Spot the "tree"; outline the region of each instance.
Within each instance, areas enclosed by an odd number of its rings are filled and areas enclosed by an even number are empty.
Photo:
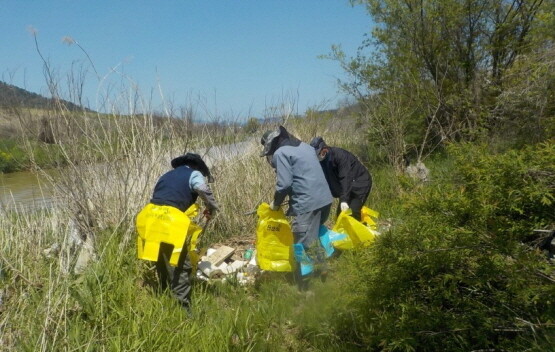
[[[521,56],[553,45],[553,40],[537,29],[553,20],[554,0],[497,0],[493,1],[465,0],[351,0],[352,5],[363,4],[376,25],[354,58],[347,58],[339,46],[332,47],[332,58],[338,61],[350,76],[348,81],[341,82],[344,89],[355,96],[371,113],[367,115],[376,117],[381,105],[375,103],[396,99],[395,103],[407,107],[404,116],[399,116],[405,126],[415,126],[419,129],[416,136],[402,135],[407,149],[415,148],[419,158],[446,141],[475,139],[483,131],[491,127],[491,110],[495,106],[497,97],[504,91],[505,74]],[[389,141],[382,139],[380,144],[387,145]]]

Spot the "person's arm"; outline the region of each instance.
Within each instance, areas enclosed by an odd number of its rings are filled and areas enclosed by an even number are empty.
[[[276,167],[276,190],[274,196],[274,206],[279,207],[283,202],[288,193],[289,190],[292,185],[293,178],[291,166],[288,161],[286,156],[282,154],[275,154],[273,158],[273,162]]]
[[[205,181],[204,178],[200,172],[195,170],[191,175],[190,182],[190,187],[193,191],[199,195],[211,216],[219,209],[219,208],[212,191],[208,185]]]

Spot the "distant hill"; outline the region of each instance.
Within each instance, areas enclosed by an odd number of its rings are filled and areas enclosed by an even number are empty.
[[[10,84],[0,81],[0,108],[3,109],[16,107],[21,108],[52,109],[55,105],[55,100],[51,98],[47,98],[38,94],[30,92],[26,90]],[[84,108],[65,100],[61,100],[61,102],[68,110],[73,111],[82,110],[84,109],[89,111],[89,109]]]

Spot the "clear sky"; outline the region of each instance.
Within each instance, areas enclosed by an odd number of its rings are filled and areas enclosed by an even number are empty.
[[[163,100],[175,107],[193,105],[197,113],[228,118],[262,117],[273,105],[296,103],[296,112],[303,113],[309,107],[335,108],[344,97],[337,87],[337,79],[344,76],[339,64],[331,60],[319,59],[319,55],[328,54],[332,44],[340,44],[348,55],[353,55],[370,29],[371,21],[363,6],[350,7],[348,0],[132,0],[0,0],[1,15],[0,40],[2,51],[0,58],[1,80],[49,97],[42,63],[29,28],[34,28],[42,54],[49,62],[59,80],[63,91],[68,73],[80,72],[80,64],[89,67],[83,93],[91,109],[100,109],[100,96],[117,93],[119,82],[136,82],[143,98],[151,102],[153,109],[162,111]],[[84,53],[75,45],[68,45],[61,40],[68,35],[81,45],[90,57],[99,75],[106,78],[100,84]]]

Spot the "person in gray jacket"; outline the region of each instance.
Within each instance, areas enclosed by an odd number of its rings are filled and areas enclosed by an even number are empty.
[[[326,179],[314,150],[310,145],[302,142],[288,132],[282,125],[278,130],[265,132],[260,142],[264,146],[261,156],[265,156],[276,171],[276,184],[274,198],[271,204],[272,211],[278,209],[288,195],[289,201],[288,216],[293,216],[292,227],[294,242],[302,244],[307,254],[312,255],[318,262],[323,260],[319,245],[318,236],[320,226],[326,221],[329,216],[332,198]]]

